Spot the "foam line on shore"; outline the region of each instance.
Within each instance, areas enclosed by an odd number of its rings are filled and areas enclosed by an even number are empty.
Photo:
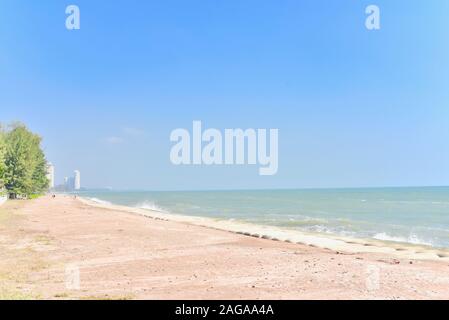
[[[174,221],[231,232],[242,235],[269,240],[282,241],[341,252],[352,253],[370,253],[389,254],[401,258],[407,259],[426,260],[449,261],[449,250],[432,248],[427,246],[370,239],[359,239],[326,234],[310,233],[270,226],[252,224],[244,222],[224,220],[220,220],[204,217],[182,215],[147,209],[130,207],[112,204],[104,201],[95,201],[91,199],[83,198],[77,198],[84,203],[90,206],[126,212],[143,216],[154,219],[168,221]]]

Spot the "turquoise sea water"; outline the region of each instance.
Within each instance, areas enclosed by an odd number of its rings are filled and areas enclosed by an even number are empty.
[[[275,226],[304,231],[326,233],[359,238],[368,238],[449,248],[449,187],[427,187],[423,188],[394,188],[348,189],[286,190],[240,191],[149,192],[82,192],[81,196],[98,201],[105,201],[115,204],[158,210],[170,213],[242,221],[258,224]]]

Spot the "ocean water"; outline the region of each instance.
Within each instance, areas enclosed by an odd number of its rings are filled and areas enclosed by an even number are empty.
[[[282,190],[246,191],[203,191],[181,192],[117,192],[113,191],[103,192],[82,192],[80,196],[103,202],[184,215],[207,217],[222,220],[232,220],[285,228],[301,231],[331,234],[355,238],[372,239],[426,245],[439,248],[449,248],[449,187],[427,187],[423,188],[393,188],[347,189]]]

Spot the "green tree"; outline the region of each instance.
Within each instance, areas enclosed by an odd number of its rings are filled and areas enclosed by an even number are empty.
[[[3,191],[4,187],[4,176],[5,164],[5,160],[6,146],[4,133],[0,124],[0,195]]]
[[[34,157],[35,163],[34,169],[32,177],[32,193],[39,194],[43,192],[48,190],[49,186],[49,181],[47,175],[47,162],[44,153],[39,146],[35,151]],[[39,136],[39,142],[38,147],[40,144],[41,138]]]
[[[40,193],[45,191],[48,187],[48,180],[46,176],[46,162],[44,154],[40,146],[41,138],[31,132],[23,124],[14,124],[6,134],[5,138],[6,146],[4,175],[4,184],[11,198],[15,198],[19,194],[29,195],[35,193]]]

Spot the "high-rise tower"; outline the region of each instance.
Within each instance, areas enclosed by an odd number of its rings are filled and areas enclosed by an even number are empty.
[[[75,170],[74,173],[74,190],[79,190],[81,189],[80,172],[81,171]]]
[[[47,176],[46,174],[48,181],[49,179],[49,189],[53,189],[55,186],[55,169],[52,163],[47,163]]]

